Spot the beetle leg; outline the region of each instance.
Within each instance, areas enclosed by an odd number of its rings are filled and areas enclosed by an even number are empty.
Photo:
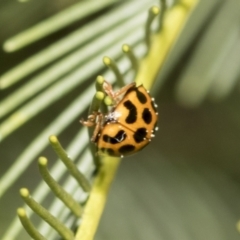
[[[92,136],[91,139],[92,142],[96,142],[97,136],[102,126],[103,114],[99,112],[94,112],[90,115],[89,115],[87,120],[85,122],[83,118],[82,120],[81,118],[80,123],[84,125],[84,126],[91,127],[95,125],[94,131]]]
[[[114,92],[111,84],[106,81],[104,81],[103,85],[103,89],[106,94],[112,98],[114,97]]]
[[[98,117],[94,131],[92,136],[91,139],[92,142],[96,142],[96,140],[101,129],[102,125],[103,114],[99,113],[98,112]]]
[[[118,97],[126,92],[131,88],[135,87],[136,83],[134,82],[127,85],[118,90],[119,91],[114,92],[112,88],[112,85],[106,81],[104,81],[103,88],[106,94],[112,98],[112,99],[117,100]]]
[[[88,121],[84,121],[84,119],[82,119],[81,118],[80,123],[83,124],[84,126],[91,127],[96,123],[86,120]]]
[[[80,122],[82,124],[85,126],[90,127],[94,125],[95,125],[96,118],[98,114],[97,112],[95,113],[94,113],[88,116],[88,118],[85,122],[84,119],[81,119]]]
[[[114,93],[114,97],[115,99],[119,96],[125,93],[130,89],[134,87],[135,87],[136,83],[134,82],[131,83],[123,87]]]

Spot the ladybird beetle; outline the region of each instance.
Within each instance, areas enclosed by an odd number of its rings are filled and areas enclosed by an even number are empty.
[[[112,90],[112,86],[106,81],[104,81],[103,88],[106,94],[112,98],[115,102],[115,104],[109,113],[105,114],[98,112],[94,112],[88,116],[88,121],[80,120],[83,125],[90,127],[95,125],[94,132],[91,141],[95,143],[97,148],[97,154],[101,155],[105,155],[105,154],[116,157],[121,157],[135,153],[145,147],[151,140],[155,133],[158,129],[157,125],[158,117],[157,106],[147,90],[141,85],[137,87],[135,82],[127,85],[115,92]]]

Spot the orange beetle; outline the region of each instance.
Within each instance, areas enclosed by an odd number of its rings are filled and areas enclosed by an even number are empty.
[[[97,154],[104,155],[108,155],[117,157],[121,157],[135,153],[145,147],[151,140],[155,133],[158,129],[157,125],[158,117],[157,106],[147,90],[142,85],[138,86],[134,83],[129,84],[114,93],[112,87],[107,81],[104,81],[103,88],[106,94],[112,98],[116,103],[109,113],[105,115],[100,112],[95,112],[88,116],[88,121],[81,120],[80,122],[84,125],[89,127],[95,125],[95,129],[91,141],[97,144]]]

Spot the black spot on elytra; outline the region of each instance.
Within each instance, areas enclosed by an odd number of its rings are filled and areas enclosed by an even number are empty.
[[[126,135],[125,131],[121,130],[113,137],[112,137],[106,134],[103,135],[103,141],[108,143],[115,144],[119,143],[125,140],[126,136]]]
[[[149,109],[148,108],[144,108],[144,111],[142,113],[142,118],[146,124],[147,124],[151,123],[152,119],[152,115]]]
[[[134,91],[136,92],[136,95],[140,103],[145,104],[147,102],[147,98],[144,93],[143,93],[138,89],[139,87],[134,86],[128,90],[126,94],[126,95],[131,92]]]
[[[131,152],[135,150],[135,146],[128,144],[127,145],[123,145],[125,146],[120,147],[118,151],[119,151],[119,153],[123,154],[123,155]]]
[[[140,102],[140,103],[145,104],[147,102],[147,98],[146,98],[145,94],[143,94],[140,90],[139,92],[138,88],[135,89],[137,97]]]
[[[144,141],[147,135],[147,129],[145,128],[138,128],[136,132],[135,132],[133,136],[135,141],[137,142],[135,143],[139,143],[143,141]]]
[[[127,122],[125,123],[131,124],[135,122],[136,122],[137,118],[137,109],[133,103],[129,100],[125,101],[123,104],[129,111],[128,115],[125,120]]]

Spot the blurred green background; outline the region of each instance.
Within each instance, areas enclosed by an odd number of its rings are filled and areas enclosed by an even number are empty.
[[[200,0],[166,60],[153,87],[153,91],[159,108],[159,130],[156,137],[150,145],[140,153],[123,159],[110,192],[95,240],[137,239],[162,240],[236,240],[240,238],[236,225],[240,218],[240,147],[240,110],[239,106],[240,46],[239,42],[240,4],[238,0],[218,0],[208,1]],[[159,1],[142,1],[142,8],[137,9],[138,1],[74,1],[0,1],[0,34],[1,46],[11,37],[78,4],[87,4],[95,6],[99,4],[99,8],[59,29],[14,52],[8,53],[1,48],[1,64],[0,71],[3,76],[26,60],[67,37],[76,31],[93,23],[90,32],[97,32],[94,23],[120,9],[109,21],[116,19],[116,23],[108,27],[103,25],[101,31],[85,40],[57,58],[33,71],[8,88],[1,89],[1,103],[41,74],[62,60],[87,46],[99,48],[94,41],[114,30],[122,31],[121,24],[130,22],[138,12],[143,14],[142,20],[137,27],[143,29],[147,14],[147,8],[153,5],[159,5]],[[122,64],[121,44],[129,41],[138,56],[142,55],[142,47],[143,35],[134,34],[130,39],[132,29],[122,33],[120,37],[100,49],[78,54],[84,60],[54,80],[15,107],[1,118],[1,126],[9,121],[11,115],[52,87],[70,74],[89,62],[88,76],[82,77],[86,72],[84,67],[79,77],[86,79],[65,93],[62,89],[62,95],[56,100],[46,105],[33,116],[29,117],[29,121],[15,130],[1,142],[1,161],[0,176],[5,176],[10,167],[48,126],[85,91],[99,73],[113,79],[112,73],[106,72],[100,58],[113,52],[110,48],[114,46],[118,49],[113,57],[125,72],[130,66]],[[32,191],[37,187],[41,179],[37,167],[37,156],[44,155],[50,159],[50,167],[54,166],[57,159],[47,144],[47,136],[42,138],[46,143],[28,163],[20,165],[22,172],[1,197],[0,204],[0,235],[4,237],[7,231],[12,231],[10,227],[16,215],[16,208],[23,205],[17,190],[22,187],[27,187]],[[59,131],[58,135],[63,146],[68,146],[81,128],[78,122],[82,116],[86,116],[87,112],[80,112],[81,105],[88,106],[88,101],[79,102],[79,108],[74,116],[67,115],[70,120],[66,126],[58,125]],[[50,206],[54,199],[50,194],[42,200],[45,207]],[[14,240],[28,239],[24,230],[19,231]],[[67,176],[65,171],[59,181],[63,184]],[[69,218],[66,214],[65,219],[67,225],[73,225]],[[37,217],[31,218],[35,224],[41,224]],[[50,232],[49,239],[60,239]],[[128,4],[130,13],[123,7]],[[81,160],[82,152],[75,157]],[[168,1],[168,7],[171,8],[172,1]],[[84,38],[80,31],[79,39]],[[119,20],[124,14],[126,18]],[[54,95],[50,92],[49,99]],[[70,64],[66,59],[65,65]]]

